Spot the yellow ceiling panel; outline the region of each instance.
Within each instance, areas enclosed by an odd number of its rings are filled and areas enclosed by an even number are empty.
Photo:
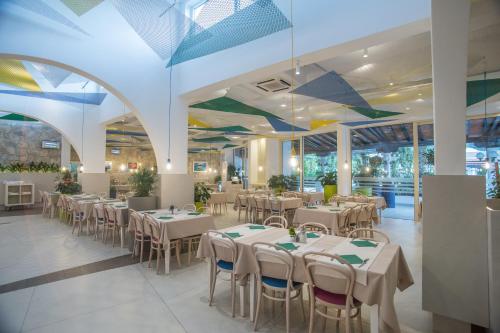
[[[410,101],[414,101],[420,98],[425,99],[432,97],[432,86],[431,85],[417,89],[405,90],[399,92],[395,92],[389,93],[383,96],[372,98],[367,100],[370,105],[388,105],[400,103],[405,103]]]
[[[200,127],[205,128],[212,127],[206,123],[199,120],[190,115],[188,115],[188,125],[192,127]]]
[[[318,128],[330,125],[337,122],[339,120],[321,120],[315,119],[317,120],[311,120],[310,123],[310,130],[314,130]]]
[[[20,88],[32,91],[41,91],[40,87],[23,65],[21,61],[14,59],[0,59],[0,82],[3,83]]]

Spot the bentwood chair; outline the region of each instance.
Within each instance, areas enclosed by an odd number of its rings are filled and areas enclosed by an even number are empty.
[[[337,223],[338,230],[335,234],[338,236],[346,236],[350,230],[349,231],[349,226],[350,220],[352,213],[352,208],[347,208],[340,212],[338,216]],[[332,233],[334,233],[333,231],[332,229]]]
[[[381,231],[375,229],[369,228],[361,228],[353,230],[346,236],[349,238],[355,238],[365,240],[382,241],[380,242],[390,243],[390,239],[388,235]]]
[[[232,317],[235,317],[236,278],[237,279],[234,268],[238,257],[238,248],[233,239],[232,239],[224,233],[218,231],[210,230],[205,234],[207,234],[210,250],[210,272],[209,295],[209,306],[211,306],[213,302],[214,290],[215,290],[217,275],[222,272],[230,274],[231,278],[231,293]]]
[[[320,232],[326,235],[329,235],[330,233],[329,229],[323,224],[322,223],[312,222],[309,222],[301,224],[299,228],[309,232]]]
[[[276,302],[285,302],[286,333],[290,330],[290,304],[292,300],[299,299],[304,321],[305,317],[302,293],[303,284],[292,280],[294,268],[294,259],[290,252],[275,244],[260,242],[252,243],[252,249],[257,269],[256,278],[257,276],[257,304],[256,315],[254,325],[254,330],[257,330],[258,322],[263,298]],[[274,313],[274,302],[273,304],[273,315]]]
[[[281,216],[270,216],[263,221],[263,225],[286,229],[288,228],[288,223],[285,217]]]
[[[153,252],[156,251],[157,267],[157,275],[159,272],[160,262],[162,258],[162,252],[165,252],[165,257],[169,263],[165,265],[165,273],[170,273],[170,264],[171,250],[175,249],[177,261],[179,268],[181,265],[180,257],[181,243],[181,239],[169,240],[166,231],[161,236],[161,230],[160,225],[152,216],[148,214],[144,214],[144,225],[149,227],[149,233],[151,240],[151,245],[149,257],[148,268],[151,268],[151,264]]]
[[[237,197],[238,203],[238,207],[237,205],[238,211],[238,222],[240,221],[241,217],[241,212],[244,211],[245,215],[245,222],[249,221],[248,220],[248,217],[249,209],[247,197],[246,195],[238,195]]]
[[[98,203],[93,206],[93,216],[95,220],[94,229],[94,239],[97,240],[98,238],[99,230],[101,227],[102,231],[102,239],[104,239],[104,229],[105,219],[104,206],[102,203]]]
[[[132,257],[133,259],[136,255],[138,249],[139,250],[140,260],[140,264],[143,261],[144,245],[145,242],[150,242],[151,240],[150,236],[147,236],[145,232],[144,216],[138,213],[134,209],[129,209],[129,221],[134,227],[134,239]]]
[[[72,213],[72,233],[74,233],[74,231],[78,226],[77,236],[79,236],[82,229],[82,223],[88,219],[89,215],[89,206],[84,204],[81,204],[77,201],[73,201],[72,204],[73,208]]]
[[[309,333],[313,332],[316,314],[320,315],[323,319],[323,332],[326,324],[326,319],[336,320],[336,331],[339,332],[339,326],[341,321],[345,321],[345,331],[351,333],[351,319],[356,318],[360,332],[362,332],[361,313],[361,309],[362,303],[353,296],[354,287],[356,279],[356,273],[353,267],[346,261],[339,256],[320,252],[307,252],[302,257],[305,266],[305,270],[309,291]],[[335,310],[337,314],[334,316],[328,313],[329,308]],[[327,262],[317,259],[324,258]],[[334,259],[337,263],[331,263]]]
[[[117,219],[116,210],[110,205],[104,205],[104,211],[105,219],[103,231],[104,233],[103,238],[104,244],[106,244],[108,236],[108,232],[109,230],[112,234],[112,245],[114,248],[115,240],[115,234],[119,233],[119,228]]]
[[[282,216],[286,213],[285,212],[283,201],[275,198],[270,198],[268,202],[269,202],[269,205],[270,215],[278,216]]]
[[[42,212],[42,217],[44,217],[47,212],[48,205],[47,204],[47,196],[46,194],[47,192],[39,190],[40,198],[41,196]]]
[[[190,212],[195,212],[196,210],[196,206],[193,204],[185,204],[182,208],[182,210]]]

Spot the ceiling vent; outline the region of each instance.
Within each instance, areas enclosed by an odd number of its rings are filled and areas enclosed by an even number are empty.
[[[286,81],[282,79],[273,78],[256,83],[256,87],[266,92],[270,93],[274,93],[284,91],[289,89],[291,85]]]

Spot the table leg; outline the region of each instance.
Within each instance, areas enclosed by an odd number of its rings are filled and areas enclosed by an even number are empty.
[[[120,226],[120,242],[121,248],[124,248],[124,244],[125,232],[125,228],[122,226]]]
[[[170,246],[170,242],[166,245],[168,246],[164,246],[165,250],[165,274],[169,274],[170,272],[170,261],[171,253]]]
[[[240,305],[240,316],[243,317],[245,316],[245,286],[240,285],[239,289]]]
[[[370,332],[373,333],[378,333],[379,331],[379,305],[377,304],[373,304],[375,305],[370,306]]]
[[[250,306],[249,311],[250,321],[252,322],[254,321],[255,309],[255,285],[256,283],[255,274],[251,273],[249,277],[249,285],[250,283],[249,289],[250,293],[249,294],[249,300]]]

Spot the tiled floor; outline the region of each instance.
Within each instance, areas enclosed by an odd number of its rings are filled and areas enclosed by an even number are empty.
[[[173,262],[173,271],[169,276],[157,275],[144,264],[138,264],[71,278],[30,288],[0,294],[0,332],[159,332],[252,332],[253,327],[247,318],[231,318],[228,282],[219,280],[215,295],[215,305],[210,308],[207,303],[208,287],[206,263],[198,262],[188,267],[177,268]],[[85,236],[77,237],[71,236],[70,228],[55,221],[48,222],[38,217],[21,216],[16,218],[0,218],[0,223],[8,219],[11,224],[0,224],[0,283],[70,267],[123,254],[125,251],[92,240]],[[396,307],[403,332],[431,332],[430,315],[421,310],[421,226],[410,221],[385,219],[380,228],[389,234],[393,242],[401,244],[415,279],[415,284],[404,292],[396,294]],[[276,316],[263,315],[259,332],[284,332],[283,311],[277,306]],[[306,332],[306,322],[302,319],[297,306],[292,305],[293,310],[292,323],[293,332]],[[234,212],[230,211],[228,215],[216,218],[216,226],[220,228],[237,223]],[[368,332],[368,310],[363,309],[364,331]],[[326,332],[333,331],[334,327],[329,325]]]

